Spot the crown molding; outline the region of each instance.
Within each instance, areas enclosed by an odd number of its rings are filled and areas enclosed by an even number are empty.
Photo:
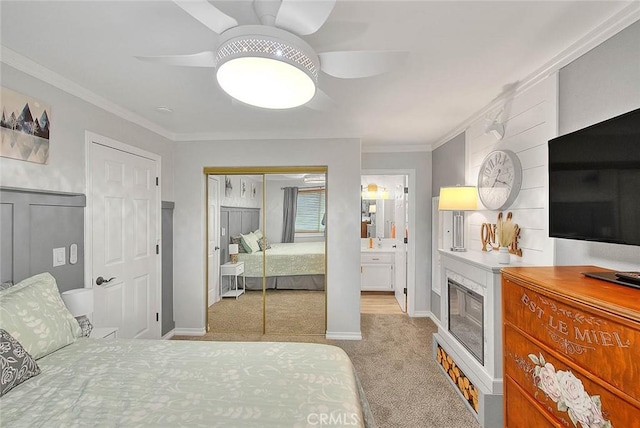
[[[361,153],[378,153],[423,152],[427,152],[432,151],[431,145],[425,143],[423,144],[405,144],[383,143],[369,143],[363,142],[361,146]]]
[[[360,137],[352,134],[346,133],[341,134],[323,133],[310,134],[303,132],[280,131],[276,132],[216,132],[194,133],[178,133],[172,134],[173,142],[192,142],[215,141],[248,141],[261,140],[263,141],[276,140],[282,141],[287,140],[355,140],[360,141]]]
[[[635,1],[597,26],[586,35],[519,82],[518,86],[502,93],[495,99],[467,119],[455,128],[437,140],[432,146],[433,151],[466,130],[476,121],[482,118],[491,111],[501,105],[507,99],[515,96],[525,91],[559,70],[629,26],[640,20],[640,3]]]
[[[172,133],[158,125],[120,106],[85,88],[55,72],[41,65],[0,44],[0,61],[3,63],[53,86],[63,91],[81,99],[129,122],[133,123],[170,140],[174,137]]]

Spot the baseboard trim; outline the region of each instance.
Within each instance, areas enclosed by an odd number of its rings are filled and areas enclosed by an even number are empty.
[[[429,311],[415,311],[412,316],[413,317],[429,317],[431,316],[431,312]]]
[[[336,340],[362,340],[362,336],[361,332],[328,332],[328,330],[325,336],[327,339]]]
[[[162,340],[167,340],[172,338],[175,334],[175,329],[173,329],[161,337]]]
[[[442,325],[440,321],[431,311],[429,316],[433,323],[440,329],[442,328]]]
[[[203,328],[175,328],[173,331],[173,335],[176,336],[180,335],[189,336],[201,336],[205,334],[207,329]]]

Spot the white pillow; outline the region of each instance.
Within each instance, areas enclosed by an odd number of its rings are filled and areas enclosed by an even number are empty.
[[[241,235],[241,242],[246,251],[250,254],[256,252],[260,251],[260,249],[257,238],[253,232],[250,233],[246,235]]]

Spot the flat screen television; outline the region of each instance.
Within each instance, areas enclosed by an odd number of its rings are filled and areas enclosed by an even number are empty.
[[[640,246],[640,108],[580,130],[554,138],[548,142],[549,168],[549,235],[553,237],[624,244]]]

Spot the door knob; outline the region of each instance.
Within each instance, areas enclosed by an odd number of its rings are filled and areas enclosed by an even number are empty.
[[[109,278],[111,279],[106,280],[101,276],[99,276],[96,280],[96,285],[100,285],[105,284],[116,278],[114,277]]]
[[[214,252],[215,250],[219,250],[221,248],[217,246],[215,246],[214,248]]]

